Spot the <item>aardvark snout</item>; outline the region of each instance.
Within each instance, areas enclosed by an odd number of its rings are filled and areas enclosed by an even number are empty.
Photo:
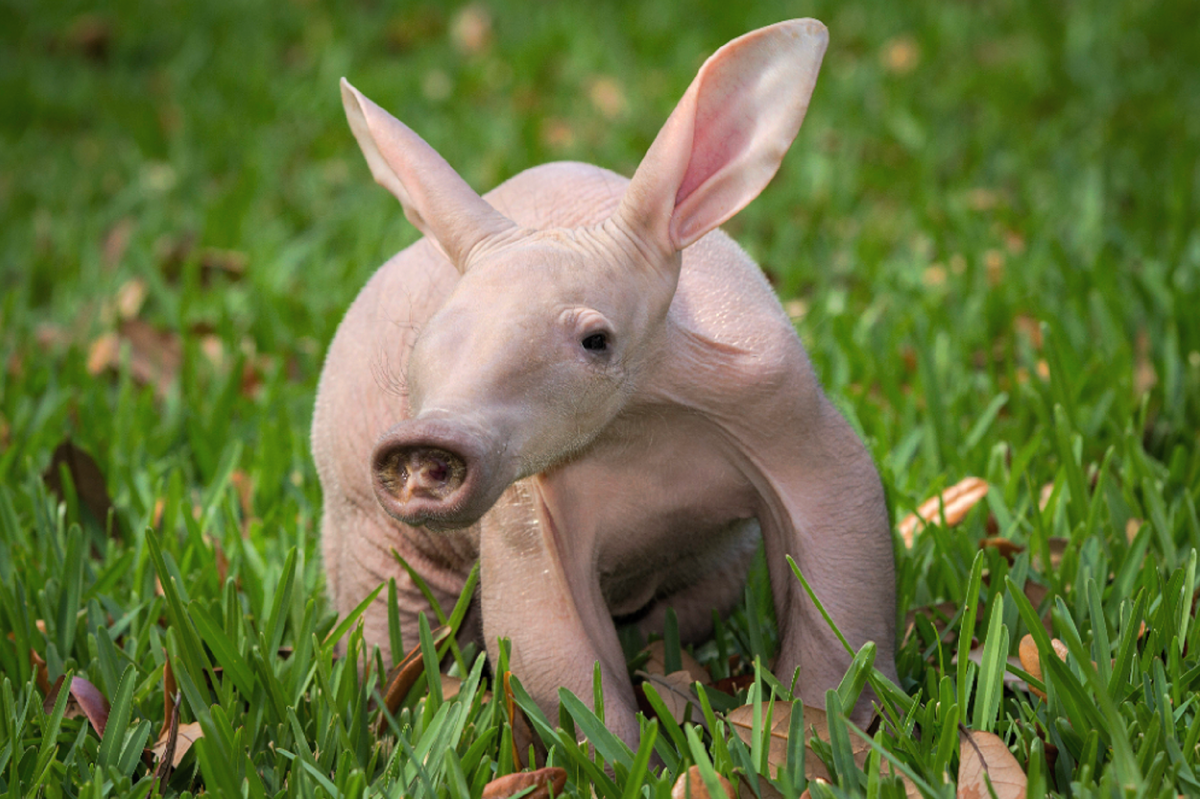
[[[494,498],[489,489],[495,469],[486,455],[488,449],[483,442],[451,426],[408,420],[397,425],[378,442],[374,450],[372,463],[374,488],[378,500],[392,517],[411,525],[450,529],[468,526],[476,521]]]

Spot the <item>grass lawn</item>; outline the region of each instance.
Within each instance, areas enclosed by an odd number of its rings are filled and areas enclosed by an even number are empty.
[[[895,521],[967,476],[987,480],[988,493],[959,520],[949,505],[908,545],[896,534],[900,684],[891,690],[871,674],[869,648],[829,704],[829,735],[806,752],[836,776],[808,785],[812,796],[903,795],[900,779],[878,776],[883,752],[928,795],[950,796],[972,749],[962,729],[998,734],[1035,795],[1200,795],[1200,627],[1195,622],[1200,515],[1200,28],[1191,2],[985,0],[969,3],[696,2],[684,13],[668,2],[420,4],[190,0],[94,4],[13,0],[0,5],[0,794],[11,796],[286,795],[477,795],[491,778],[518,770],[504,687],[482,677],[476,651],[453,652],[459,694],[421,676],[395,714],[380,721],[381,665],[333,657],[337,637],[361,655],[359,633],[327,610],[317,544],[320,498],[307,432],[323,353],[344,310],[379,263],[417,237],[391,196],[373,184],[343,117],[336,80],[343,75],[423,135],[479,190],[546,159],[586,160],[630,174],[704,57],[739,33],[791,16],[817,16],[830,26],[831,43],[807,120],[780,173],[760,198],[725,226],[765,268],[791,312],[829,394],[860,433],[879,465]],[[696,656],[719,677],[742,674],[738,697],[702,692],[703,726],[651,719],[636,754],[611,739],[582,703],[566,702],[559,719],[531,718],[533,736],[576,796],[665,796],[686,767],[794,797],[804,786],[799,711],[768,746],[762,719],[739,738],[729,709],[789,692],[753,664],[769,660],[775,635],[762,568],[741,609]],[[837,715],[871,679],[886,706],[871,749]],[[150,748],[170,719],[202,739],[165,775]],[[84,679],[44,708],[45,692],[64,674]],[[1016,662],[1028,633],[1041,680]],[[436,660],[434,635],[423,637],[418,663]]]

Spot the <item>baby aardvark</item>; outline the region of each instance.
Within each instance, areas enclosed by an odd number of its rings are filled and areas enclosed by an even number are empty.
[[[826,690],[837,685],[851,659],[791,574],[785,556],[791,554],[852,647],[875,641],[878,667],[894,675],[894,585],[892,543],[880,481],[866,449],[823,394],[794,328],[756,265],[717,227],[750,202],[770,181],[802,123],[827,43],[826,27],[814,20],[792,20],[755,31],[726,44],[705,63],[630,179],[581,162],[531,167],[481,197],[422,139],[343,80],[345,112],[376,180],[395,195],[424,238],[387,261],[350,307],[329,350],[318,395],[311,438],[324,493],[323,548],[329,590],[339,612],[347,613],[380,583],[395,577],[404,641],[417,641],[417,614],[429,605],[390,552],[404,556],[448,608],[477,559],[482,565],[474,633],[496,657],[498,637],[512,641],[512,670],[553,719],[560,686],[591,702],[594,663],[601,664],[607,726],[631,744],[638,739],[637,706],[613,618],[634,616],[645,632],[661,631],[666,607],[674,608],[685,640],[709,633],[713,609],[725,614],[738,600],[761,530],[782,639],[775,672],[788,678],[799,665],[801,697],[822,706]],[[365,615],[366,640],[388,650],[386,591]]]

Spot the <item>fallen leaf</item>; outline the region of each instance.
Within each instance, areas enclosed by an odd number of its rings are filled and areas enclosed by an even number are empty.
[[[182,345],[178,336],[173,332],[159,329],[140,319],[123,319],[115,333],[110,332],[97,338],[90,347],[87,363],[89,374],[96,376],[106,371],[115,373],[120,365],[120,344],[127,343],[130,349],[130,374],[137,383],[154,387],[160,398],[165,395],[177,377],[182,361]]]
[[[985,252],[984,260],[985,270],[988,284],[993,287],[999,286],[1003,282],[1005,263],[1005,258],[1002,252],[996,249],[990,249]]]
[[[628,105],[624,92],[616,79],[608,76],[599,76],[592,79],[588,88],[588,97],[593,107],[606,119],[611,121],[616,119],[624,114]]]
[[[461,52],[468,55],[474,55],[484,50],[491,41],[492,23],[490,12],[481,4],[474,3],[464,7],[454,16],[450,26],[450,36],[456,48]]]
[[[107,490],[104,476],[94,458],[85,450],[77,446],[68,439],[60,443],[55,449],[48,467],[43,476],[43,480],[48,489],[61,501],[65,501],[64,488],[60,469],[65,465],[78,499],[102,527],[106,525],[113,502]],[[118,532],[116,528],[117,519],[114,515],[114,533]]]
[[[903,35],[890,39],[884,46],[881,58],[883,65],[887,71],[900,75],[905,75],[913,71],[920,61],[920,52],[918,44],[911,36]]]
[[[958,603],[951,601],[946,601],[939,603],[921,607],[910,610],[906,615],[904,640],[907,641],[915,628],[915,619],[918,614],[926,616],[931,622],[939,635],[944,633],[949,623],[960,610]]]
[[[1143,329],[1137,333],[1135,349],[1134,384],[1135,396],[1140,397],[1151,390],[1158,383],[1158,376],[1152,360],[1149,334]]]
[[[512,728],[513,762],[525,766],[531,765],[528,754],[531,746],[535,750],[534,754],[536,762],[543,762],[546,754],[545,746],[540,737],[535,735],[531,723],[526,717],[525,713],[516,705],[515,698],[511,685],[512,671],[505,671],[502,681],[504,697],[504,706]],[[527,754],[523,759],[522,753]]]
[[[947,526],[954,526],[960,523],[972,507],[985,497],[988,491],[987,481],[977,477],[968,477],[921,504],[914,513],[908,515],[897,526],[907,548],[912,548],[915,536],[920,530],[941,518],[941,512],[944,507],[945,522]]]
[[[807,750],[805,760],[805,776],[811,780],[818,779],[831,781],[831,776],[825,765],[815,753],[808,741],[814,736],[825,742],[830,742],[827,715],[823,709],[803,705],[805,740]],[[788,737],[794,703],[775,701],[773,711],[767,760],[773,770],[786,766]],[[745,705],[730,711],[726,717],[734,732],[749,746],[752,740],[754,705]],[[850,733],[849,738],[854,761],[861,769],[865,766],[872,747],[870,743],[854,733]],[[905,775],[899,774],[908,797],[916,797],[920,794],[915,785]],[[890,763],[886,760],[881,764],[882,774],[892,774]],[[765,715],[768,704],[764,703],[761,712]]]
[[[421,647],[418,643],[389,671],[384,683],[384,700],[388,712],[394,715],[412,687],[425,670]],[[433,643],[436,649],[448,636],[451,629],[447,626],[442,626],[432,632]],[[386,722],[381,719],[381,726]]]
[[[714,688],[731,696],[736,696],[740,691],[747,690],[755,681],[755,676],[752,674],[742,674],[723,678],[715,683]]]
[[[461,678],[445,674],[441,674],[441,689],[443,700],[449,700],[455,697],[460,693],[463,682]],[[489,701],[492,695],[490,691],[484,691],[481,696],[483,701]]]
[[[68,49],[77,53],[94,62],[103,62],[107,60],[113,36],[111,23],[103,16],[93,13],[86,13],[75,17],[69,24],[62,37],[62,43]]]
[[[176,768],[195,742],[204,736],[199,722],[192,722],[187,724],[177,724],[172,726],[176,733],[172,751],[168,753],[168,746],[171,742],[170,729],[150,748],[155,759],[161,763],[169,762],[171,768]],[[165,758],[169,755],[169,761]]]
[[[642,652],[647,653],[650,657],[642,667],[643,672],[654,675],[666,675],[665,642],[661,639],[652,642],[643,648]],[[679,654],[681,670],[687,674],[691,682],[699,682],[704,685],[712,685],[712,678],[708,671],[685,649],[681,649]]]
[[[36,684],[45,697],[51,693],[51,688],[48,678],[48,668],[45,660],[41,658],[37,651],[31,648],[30,655],[31,666],[35,669]]]
[[[1049,550],[1049,569],[1054,570],[1059,569],[1064,556],[1070,545],[1070,539],[1064,537],[1052,536],[1047,539]],[[1044,572],[1046,568],[1040,556],[1035,556],[1032,562],[1034,569],[1040,572]]]
[[[1023,799],[1026,794],[1026,775],[1002,739],[992,733],[971,731],[960,731],[960,746],[961,750],[957,797],[961,799],[985,799],[992,795],[984,778],[986,774],[997,799]]]
[[[774,705],[769,741],[768,762],[774,768],[785,766],[787,759],[788,736],[793,703],[776,701]],[[807,706],[803,706],[806,743],[811,734],[828,743],[830,738],[826,713],[823,709]],[[754,705],[744,705],[727,713],[727,720],[741,739],[749,745],[752,739]],[[829,774],[824,765],[813,753],[809,746],[809,756],[805,758],[805,772],[809,779],[818,778],[829,779]],[[864,763],[871,747],[866,741],[853,734],[849,738],[856,762],[861,767]],[[761,712],[765,718],[768,705],[763,702]]]
[[[554,117],[547,117],[540,125],[539,135],[542,143],[546,148],[554,150],[565,150],[570,148],[575,144],[577,136],[574,129],[568,121]]]
[[[169,658],[164,659],[163,676],[164,698],[164,720],[159,735],[160,739],[170,725],[175,714],[178,702],[177,685]]]
[[[122,217],[109,231],[105,238],[102,249],[104,265],[110,269],[117,266],[123,258],[136,225],[136,221],[131,217]]]
[[[995,190],[984,187],[975,187],[966,192],[966,200],[969,207],[973,210],[979,212],[992,210],[998,206],[1002,196]]]
[[[76,718],[82,715],[87,717],[98,736],[102,738],[109,714],[109,703],[97,688],[87,679],[73,676],[68,697],[64,718]],[[61,674],[44,700],[43,708],[46,713],[52,712],[66,676]]]
[[[200,252],[199,259],[202,283],[207,284],[215,274],[221,274],[234,281],[239,280],[243,277],[249,262],[249,256],[242,251],[209,247],[205,247]]]
[[[1011,565],[1014,560],[1016,555],[1025,550],[1024,546],[1015,543],[1008,539],[998,536],[982,539],[979,545],[980,549],[992,548],[997,550],[1001,556],[1005,558]]]
[[[698,766],[691,765],[676,781],[671,792],[672,799],[712,799]],[[734,799],[735,791],[729,780],[722,775],[718,774],[718,780],[725,795],[729,799]]]
[[[686,671],[678,671],[667,675],[646,673],[638,670],[635,674],[654,686],[672,718],[680,724],[689,719],[706,727],[702,706],[692,692],[692,686],[694,682]]]
[[[177,376],[182,362],[182,346],[178,336],[173,332],[156,328],[142,320],[132,319],[122,322],[118,332],[123,340],[129,342],[131,349],[130,369],[135,380],[153,386],[160,397],[164,395]]]
[[[35,330],[35,339],[43,351],[50,352],[63,349],[72,344],[73,340],[69,331],[63,326],[48,322],[39,324]]]
[[[1041,350],[1043,343],[1043,336],[1040,321],[1034,317],[1022,314],[1013,318],[1013,326],[1016,331],[1025,337],[1034,350]]]
[[[140,311],[148,293],[148,288],[145,280],[135,277],[122,284],[118,290],[115,301],[117,313],[121,320],[128,320],[137,316]]]
[[[567,773],[563,768],[547,767],[529,772],[520,772],[506,775],[493,780],[486,784],[482,793],[482,799],[506,799],[531,787],[534,789],[525,795],[523,799],[549,799],[552,791],[554,796],[560,795],[566,785]]]
[[[944,285],[947,279],[947,275],[945,267],[939,263],[935,263],[926,268],[923,273],[923,282],[927,287],[934,288]]]
[[[86,369],[89,375],[97,376],[106,370],[114,367],[119,361],[120,340],[116,332],[108,332],[97,337],[90,345],[86,362]]]
[[[1019,661],[1022,668],[1031,675],[1040,681],[1044,682],[1038,647],[1031,634],[1026,634],[1019,643]],[[1068,652],[1066,645],[1060,639],[1051,639],[1051,643],[1056,655],[1065,662]],[[1031,685],[1028,689],[1037,696],[1044,700],[1047,698],[1045,693]]]

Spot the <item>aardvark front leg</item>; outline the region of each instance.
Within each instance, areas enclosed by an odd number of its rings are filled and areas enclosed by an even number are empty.
[[[639,736],[636,702],[615,628],[600,591],[585,530],[559,530],[543,497],[531,480],[514,484],[485,518],[481,538],[481,599],[484,636],[493,665],[498,661],[498,637],[512,641],[510,668],[550,720],[558,719],[558,689],[563,686],[592,707],[594,663],[600,662],[606,726],[636,750]]]
[[[763,507],[760,516],[781,636],[781,647],[775,672],[786,682],[800,666],[800,693],[805,704],[824,707],[824,692],[839,685],[851,659],[789,568],[785,555],[791,555],[828,613],[855,651],[869,640],[877,644],[876,667],[894,680],[895,599],[893,546],[882,487],[871,458],[851,428],[823,396],[810,421],[767,448],[759,467],[764,478]],[[872,694],[868,689],[850,714],[859,724],[870,720]]]

